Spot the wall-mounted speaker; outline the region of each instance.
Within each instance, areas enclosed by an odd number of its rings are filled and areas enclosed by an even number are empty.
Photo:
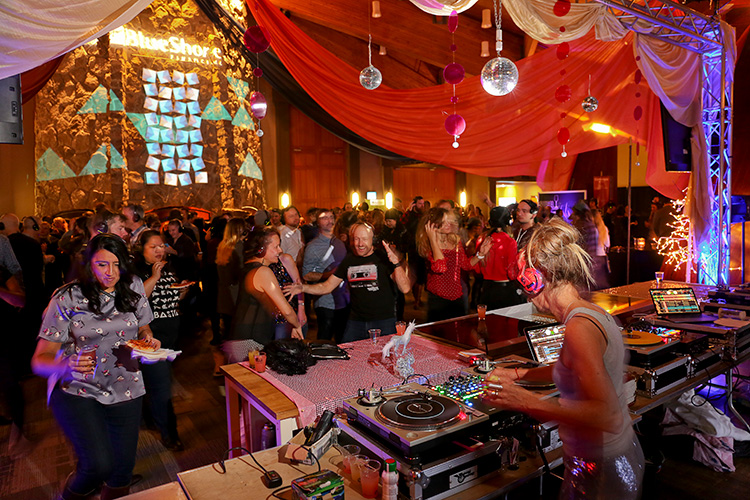
[[[0,143],[19,144],[23,144],[22,102],[20,75],[17,75],[0,80]]]
[[[674,120],[662,103],[660,103],[661,111],[661,117],[666,171],[671,172],[690,172],[692,168],[691,135],[691,128],[684,125]]]

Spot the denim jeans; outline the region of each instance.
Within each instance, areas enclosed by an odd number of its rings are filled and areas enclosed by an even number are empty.
[[[69,487],[72,492],[86,495],[105,483],[112,488],[129,486],[132,476],[132,471],[135,465],[143,398],[105,406],[94,399],[71,395],[55,387],[51,395],[50,406],[58,423],[73,446],[78,460],[75,476]]]
[[[395,334],[396,332],[395,325],[396,321],[395,317],[389,319],[370,321],[363,321],[349,320],[346,327],[342,340],[342,342],[350,342],[358,340],[369,339],[369,335],[368,330],[373,329],[381,329],[381,336]]]
[[[146,390],[146,408],[156,426],[160,431],[162,439],[178,439],[176,418],[172,402],[171,384],[172,380],[171,361],[161,361],[153,364],[141,363],[141,369]],[[180,317],[155,319],[150,325],[155,338],[161,340],[163,348],[174,348],[178,337]]]

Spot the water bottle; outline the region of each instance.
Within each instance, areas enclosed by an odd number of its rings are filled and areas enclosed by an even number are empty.
[[[397,500],[398,496],[398,474],[395,460],[389,457],[385,462],[385,466],[381,476],[382,480],[382,500]]]
[[[262,429],[261,433],[261,437],[260,448],[265,450],[276,446],[276,429],[274,424],[270,421],[265,423]]]

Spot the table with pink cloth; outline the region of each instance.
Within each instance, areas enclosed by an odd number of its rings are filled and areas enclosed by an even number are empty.
[[[392,352],[384,364],[382,360],[382,349],[389,340],[390,336],[380,337],[376,346],[369,339],[338,345],[350,355],[350,360],[319,360],[316,365],[310,367],[305,375],[284,375],[268,369],[262,373],[254,372],[268,381],[295,403],[300,413],[298,424],[302,426],[310,425],[325,410],[335,411],[342,407],[342,401],[356,395],[358,390],[371,387],[386,388],[399,385],[402,380],[395,370],[395,358]],[[457,356],[461,349],[424,338],[414,334],[408,346],[415,359],[413,366],[415,373],[428,377],[431,384],[439,384],[469,366],[466,361]],[[246,361],[240,364],[251,370]]]

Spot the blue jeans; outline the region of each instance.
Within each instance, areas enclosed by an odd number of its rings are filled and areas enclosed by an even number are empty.
[[[369,335],[368,330],[373,329],[381,329],[381,336],[395,334],[396,330],[395,325],[396,321],[395,317],[387,319],[371,321],[363,321],[349,320],[346,327],[342,340],[343,343],[350,342],[358,340],[369,339]]]
[[[51,396],[50,405],[55,418],[74,448],[78,461],[74,478],[68,486],[71,491],[84,495],[90,493],[104,483],[113,488],[125,487],[130,484],[136,459],[142,404],[142,398],[110,405],[103,405],[94,399],[70,395],[55,387]]]

